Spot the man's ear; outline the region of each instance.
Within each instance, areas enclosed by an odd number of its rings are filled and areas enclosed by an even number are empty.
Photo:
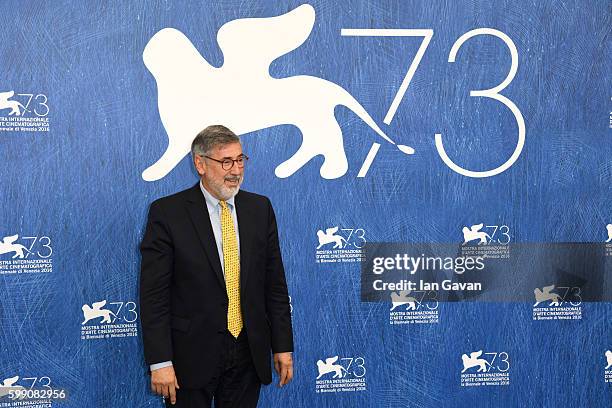
[[[194,165],[199,176],[201,176],[205,173],[206,169],[206,163],[204,160],[204,158],[198,155],[194,155],[193,159],[194,163]]]

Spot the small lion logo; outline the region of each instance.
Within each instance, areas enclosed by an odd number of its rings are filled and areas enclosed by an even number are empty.
[[[392,311],[396,308],[403,305],[407,305],[405,310],[416,310],[416,305],[417,301],[415,297],[408,296],[411,291],[409,290],[402,290],[404,291],[394,292],[391,293],[392,305],[390,311]]]
[[[11,116],[20,116],[26,110],[24,106],[19,102],[14,100],[10,100],[14,95],[14,91],[9,91],[7,92],[0,92],[0,110],[7,109],[11,109],[8,115]]]
[[[543,289],[535,288],[534,292],[536,303],[532,306],[534,307],[543,302],[550,300],[551,302],[548,306],[559,306],[560,299],[560,295],[552,291],[555,287],[555,285],[551,285],[541,288]]]
[[[461,372],[462,373],[473,367],[479,367],[477,372],[486,372],[486,367],[488,363],[487,360],[479,358],[483,353],[483,350],[470,353],[470,355],[464,354],[462,355],[463,369]]]
[[[11,391],[17,392],[26,389],[20,385],[15,385],[19,379],[19,376],[15,376],[8,378],[4,379],[0,384],[0,398],[4,396],[9,395]],[[26,398],[23,394],[20,399]]]
[[[14,252],[12,259],[18,258],[21,259],[25,258],[24,251],[27,252],[27,248],[21,244],[15,243],[19,236],[17,233],[16,235],[8,236],[4,237],[2,241],[0,241],[0,254],[4,254]]]
[[[463,244],[466,244],[471,241],[478,240],[478,244],[486,244],[492,238],[488,234],[480,230],[483,228],[484,224],[482,223],[480,224],[473,225],[469,228],[467,227],[463,227],[462,232],[463,232],[464,240]]]
[[[319,244],[316,249],[318,250],[323,246],[332,243],[334,243],[333,249],[339,249],[343,248],[343,241],[345,244],[346,240],[341,236],[336,234],[339,228],[338,226],[335,227],[327,228],[324,233],[322,230],[318,230],[317,233]]]
[[[111,316],[117,317],[113,312],[107,309],[102,309],[102,307],[106,305],[106,299],[101,301],[92,303],[92,308],[87,304],[83,305],[82,308],[84,320],[81,324],[83,325],[90,321],[90,320],[102,317],[101,323],[112,323]]]
[[[325,374],[333,372],[334,374],[332,378],[343,378],[343,371],[347,371],[343,366],[339,364],[335,364],[339,358],[339,356],[333,356],[335,357],[330,357],[324,360],[326,361],[320,360],[317,361],[318,375],[317,380],[321,378]]]

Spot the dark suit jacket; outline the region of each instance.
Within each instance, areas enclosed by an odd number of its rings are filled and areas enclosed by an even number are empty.
[[[222,356],[223,335],[226,331],[228,302],[224,278],[204,197],[198,183],[192,188],[155,201],[150,206],[147,226],[141,246],[142,260],[140,282],[140,314],[146,364],[151,364],[172,360],[180,387],[203,388],[214,375]],[[266,197],[241,190],[235,197],[240,244],[240,287],[243,322],[255,367],[262,383],[269,384],[272,378],[269,353],[293,351],[292,329],[287,288],[279,245],[276,220],[270,201]]]

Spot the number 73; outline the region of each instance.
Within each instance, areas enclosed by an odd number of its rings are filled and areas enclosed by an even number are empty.
[[[502,82],[493,88],[482,90],[471,90],[469,96],[490,98],[496,100],[506,106],[514,114],[518,127],[518,138],[514,151],[506,162],[494,169],[483,171],[474,171],[463,168],[452,161],[446,152],[442,142],[442,133],[435,133],[435,146],[444,163],[454,171],[468,177],[481,178],[494,176],[503,172],[512,166],[521,154],[525,140],[525,123],[521,112],[511,100],[499,93],[513,81],[518,68],[518,50],[510,37],[501,31],[490,28],[479,28],[467,32],[457,39],[451,48],[447,62],[455,62],[456,56],[461,46],[470,38],[481,35],[490,35],[501,39],[509,49],[511,56],[511,65],[507,76]],[[341,29],[341,36],[380,37],[423,37],[421,44],[383,120],[386,125],[390,124],[405,93],[417,69],[434,34],[433,29]],[[368,156],[370,164],[378,149],[378,146],[374,144]],[[365,172],[359,172],[361,177],[365,176]]]

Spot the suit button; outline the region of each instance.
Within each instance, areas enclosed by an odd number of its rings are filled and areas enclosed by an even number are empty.
[[[224,330],[222,329],[220,329],[216,332],[219,334],[223,334],[224,332]]]

